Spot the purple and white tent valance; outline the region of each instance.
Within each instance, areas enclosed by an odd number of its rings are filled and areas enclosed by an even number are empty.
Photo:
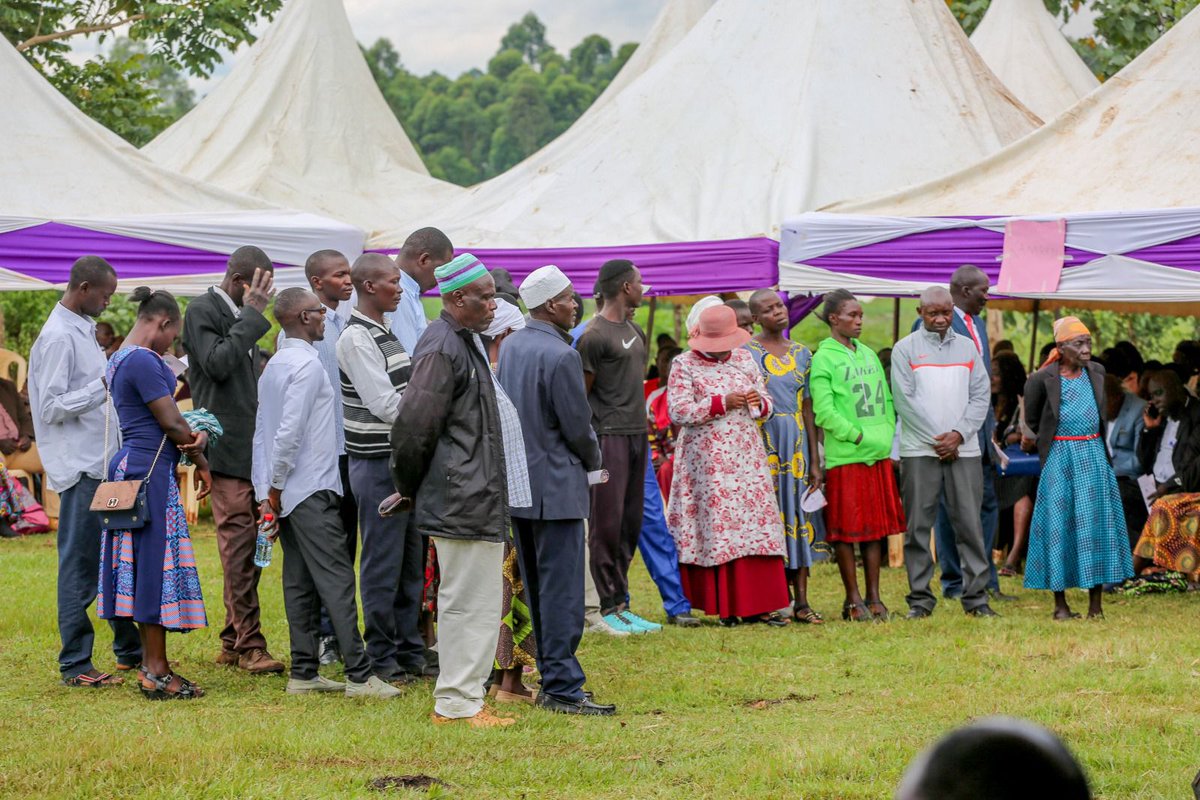
[[[64,288],[73,262],[82,255],[102,255],[118,271],[120,292],[142,284],[169,290],[180,295],[198,295],[223,276],[229,254],[245,244],[261,247],[277,266],[276,284],[280,287],[307,286],[302,267],[308,255],[317,249],[336,249],[353,259],[362,252],[366,234],[358,228],[314,214],[280,210],[238,211],[231,212],[148,215],[108,218],[73,218],[47,219],[0,215],[0,290]]]
[[[805,214],[783,223],[780,247],[780,288],[788,292],[817,294],[839,288],[866,295],[903,296],[918,294],[931,284],[946,284],[955,268],[968,263],[982,268],[995,283],[998,278],[1006,224],[1010,221],[1066,219],[1066,258],[1059,287],[1055,292],[1013,296],[1040,299],[1143,303],[1200,301],[1200,207],[1051,215],[965,217],[885,217],[815,212]]]
[[[590,295],[602,264],[611,259],[629,259],[640,269],[644,282],[655,296],[677,296],[742,291],[776,286],[778,278],[779,243],[767,236],[737,239],[689,242],[675,242],[618,246],[536,248],[470,248],[471,252],[490,269],[502,268],[509,271],[518,285],[531,271],[548,264],[555,264],[569,277],[576,291],[586,297]],[[394,254],[395,250],[384,249],[379,251]]]

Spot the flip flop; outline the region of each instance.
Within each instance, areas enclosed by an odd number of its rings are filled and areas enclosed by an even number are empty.
[[[96,676],[91,676],[84,673],[68,678],[62,680],[63,685],[74,688],[104,688],[122,685],[124,683],[123,679],[114,676],[108,673],[101,673]]]

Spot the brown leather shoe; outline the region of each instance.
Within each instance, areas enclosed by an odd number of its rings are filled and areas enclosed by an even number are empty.
[[[231,650],[223,648],[215,660],[215,664],[223,666],[238,666],[240,655],[236,650]]]
[[[239,667],[253,674],[282,673],[286,666],[280,661],[274,658],[265,648],[255,648],[242,654],[238,662]]]
[[[504,727],[515,723],[517,719],[496,716],[494,712],[485,705],[475,716],[466,718],[455,718],[445,717],[435,712],[430,716],[435,725],[446,725],[456,723],[461,723],[477,728]]]

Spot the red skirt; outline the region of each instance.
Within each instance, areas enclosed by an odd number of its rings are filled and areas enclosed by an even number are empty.
[[[684,564],[679,565],[683,590],[691,605],[707,614],[722,617],[752,617],[781,609],[787,606],[790,600],[784,566],[784,558],[775,556],[747,556],[713,567]]]
[[[884,459],[871,466],[857,463],[839,466],[826,471],[825,493],[828,505],[824,509],[827,541],[853,543],[876,541],[906,531],[906,520],[891,461]]]

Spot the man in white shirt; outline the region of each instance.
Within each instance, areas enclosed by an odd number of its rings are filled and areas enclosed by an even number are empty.
[[[435,270],[453,258],[453,246],[447,236],[437,228],[427,227],[413,232],[405,241],[396,259],[400,272],[402,294],[397,308],[391,317],[391,330],[409,355],[415,352],[416,344],[428,324],[421,298],[422,294],[431,290],[436,286]]]
[[[101,257],[83,256],[73,264],[66,293],[50,314],[32,348],[29,361],[28,389],[37,441],[48,487],[61,496],[58,535],[58,622],[62,646],[58,660],[63,682],[70,686],[108,686],[123,682],[92,667],[94,629],[87,610],[97,597],[101,530],[99,517],[88,509],[99,484],[106,476],[107,459],[120,445],[115,443],[110,453],[103,453],[107,389],[104,378],[106,359],[96,339],[94,319],[106,310],[118,283],[114,269]],[[120,670],[132,670],[141,662],[141,645],[137,629],[130,620],[110,620],[114,636],[113,648]],[[115,412],[110,422],[114,443],[120,436]]]
[[[385,315],[395,310],[401,297],[401,272],[390,258],[378,253],[366,253],[355,260],[351,273],[358,302],[337,345],[350,482],[358,504],[361,541],[360,580],[366,646],[374,674],[396,684],[409,683],[426,670],[425,646],[419,628],[421,596],[424,585],[424,551],[420,534],[410,526],[408,512],[385,518],[378,513],[379,504],[395,492],[388,462],[391,453],[390,436],[411,371],[410,356],[386,325]]]
[[[351,564],[356,561],[358,536],[357,507],[350,486],[345,441],[339,370],[336,351],[337,342],[347,323],[350,313],[349,301],[353,292],[349,262],[343,254],[335,250],[326,249],[313,252],[305,262],[305,275],[313,292],[325,307],[325,330],[323,338],[312,343],[327,374],[334,393],[334,413],[339,472],[342,485],[340,516],[346,535],[347,550]],[[322,665],[332,664],[341,658],[335,633],[326,608],[321,606],[321,622],[320,661]],[[280,331],[276,344],[277,351],[281,349],[286,336],[286,331]]]
[[[324,337],[326,306],[310,291],[294,288],[283,291],[276,300],[275,315],[287,336],[259,379],[252,473],[261,516],[272,515],[285,553],[283,576],[285,607],[289,625],[292,659],[287,693],[344,692],[347,696],[388,698],[401,693],[374,676],[358,630],[353,563],[348,556],[345,531],[339,517],[342,487],[338,467],[334,392],[314,345]],[[325,606],[345,660],[346,685],[319,676],[318,608]]]

